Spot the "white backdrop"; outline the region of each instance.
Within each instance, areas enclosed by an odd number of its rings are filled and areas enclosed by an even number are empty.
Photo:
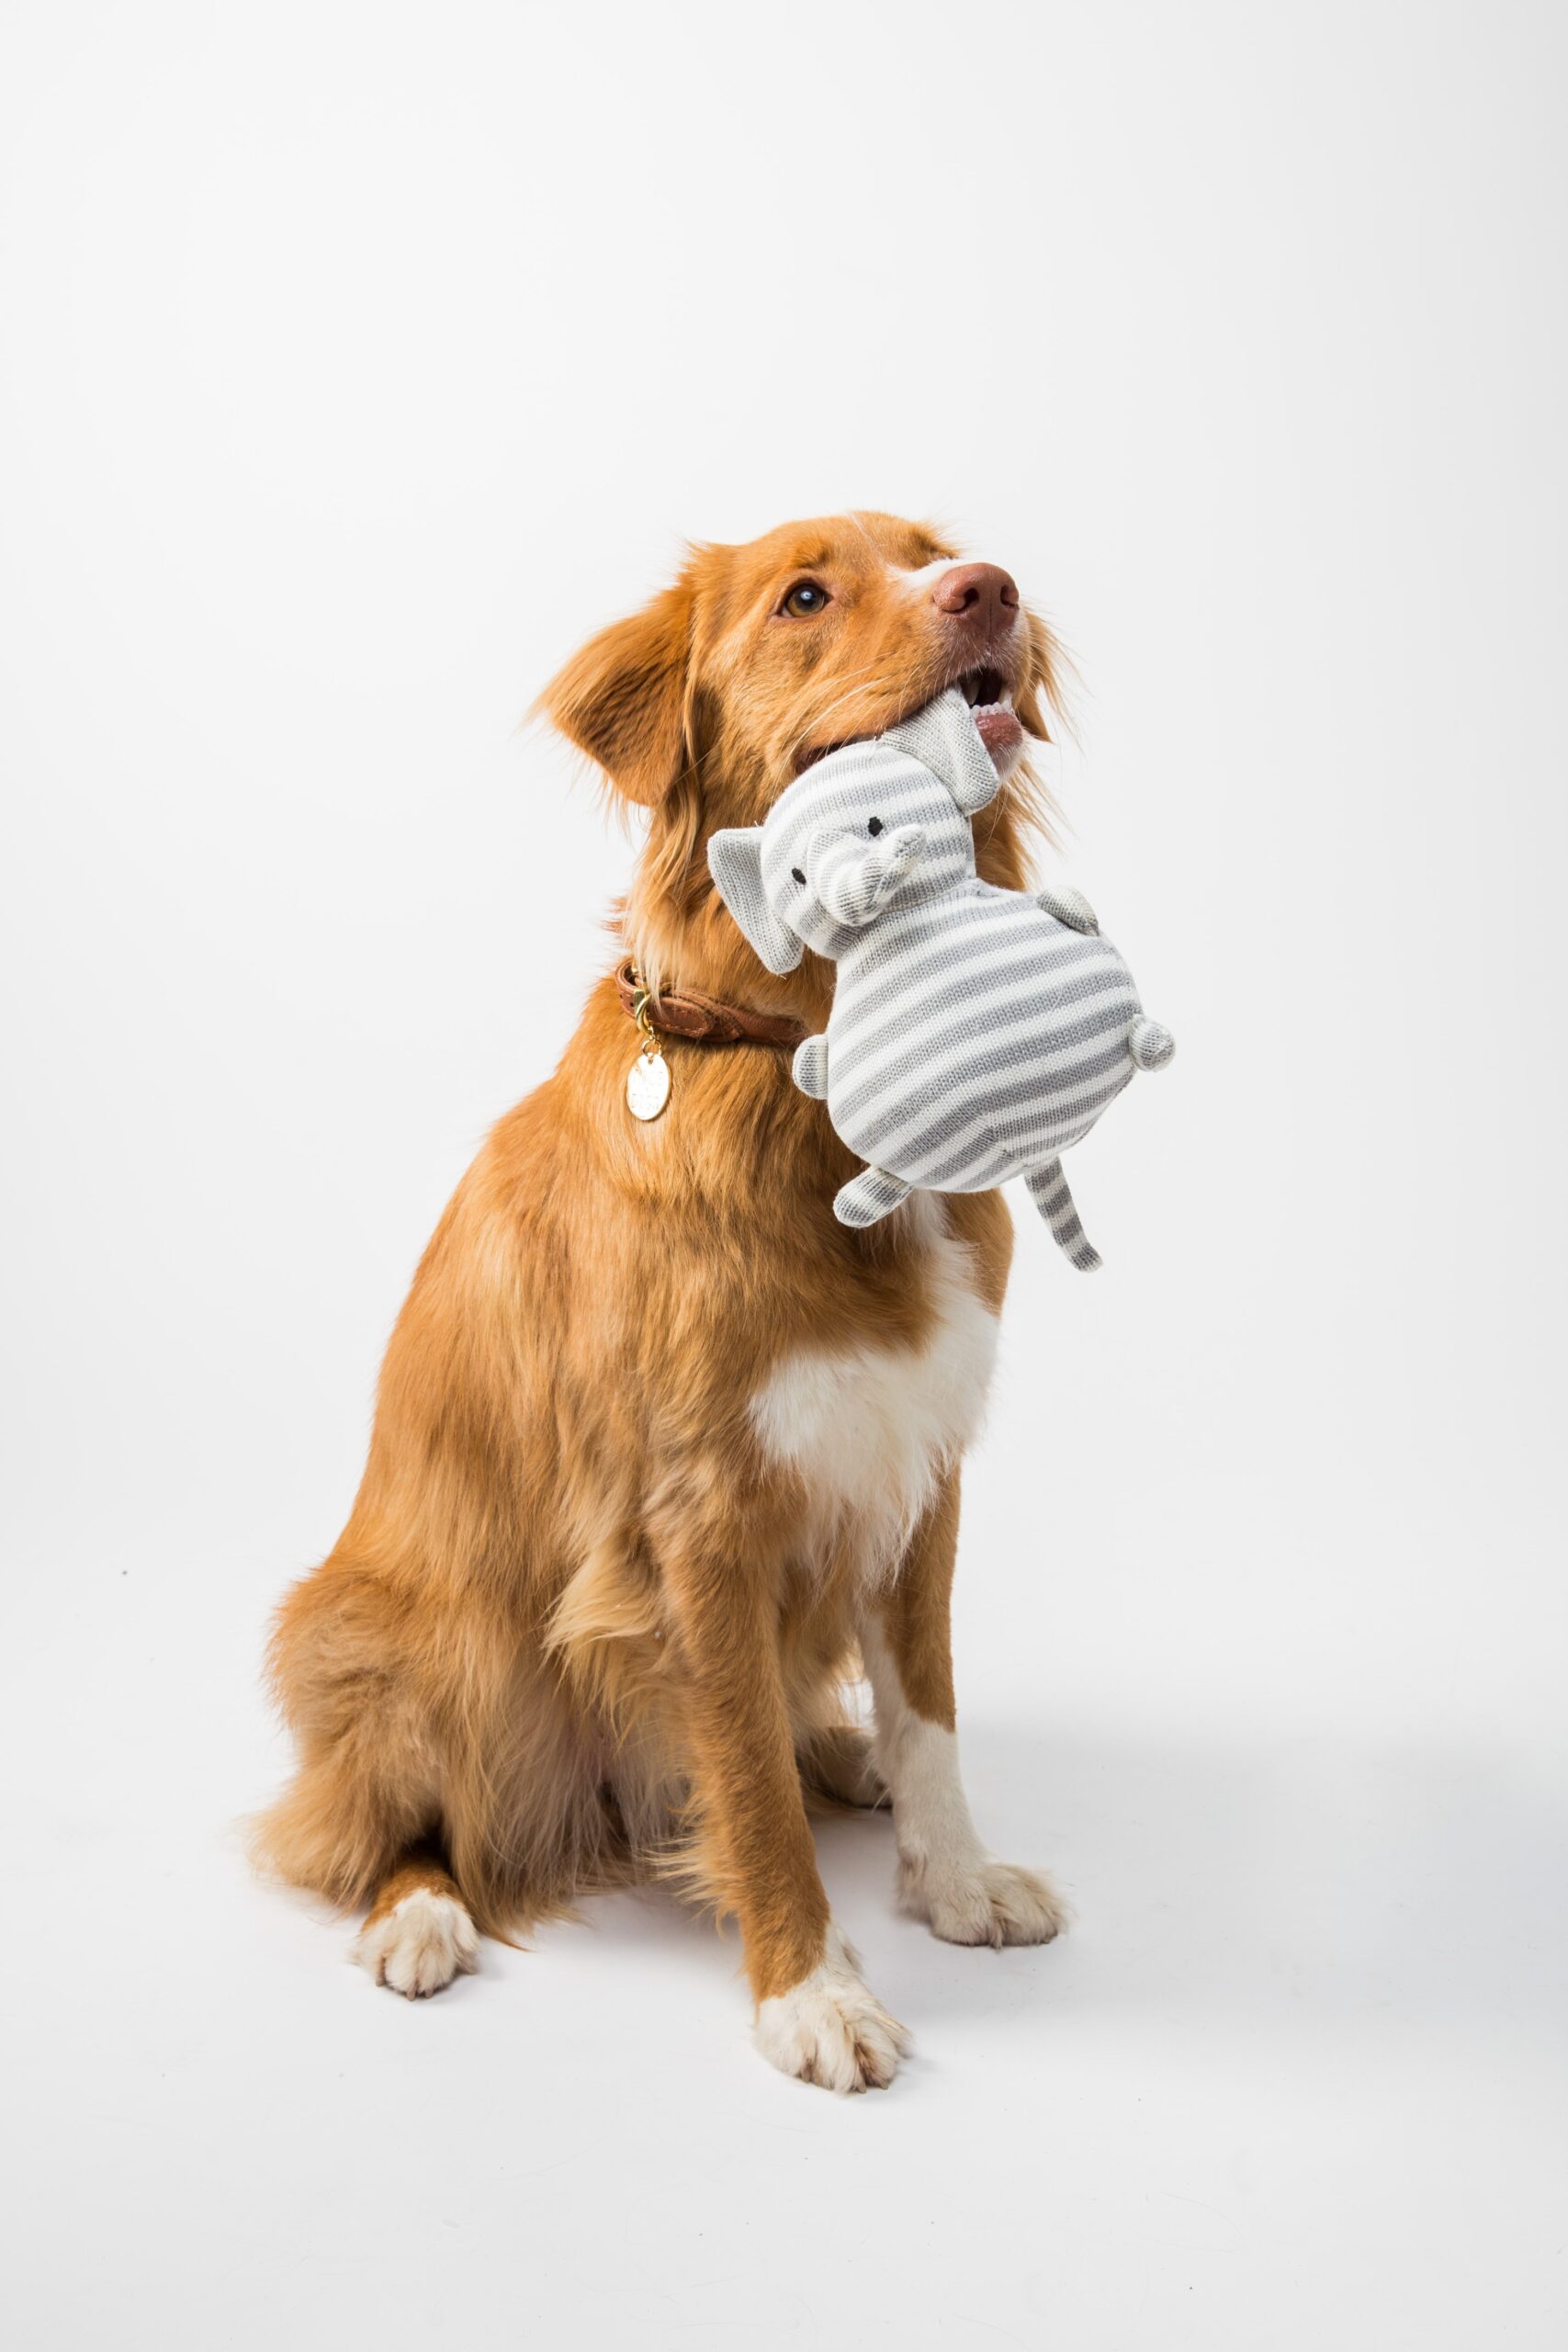
[[[1564,1942],[1562,1532],[1563,640],[1562,17],[1543,6],[639,7],[11,5],[0,21],[0,627],[6,850],[6,1731],[11,1765],[6,2307],[28,2347],[470,2343],[1282,2347],[1561,2343]],[[919,2053],[889,2096],[841,2105],[773,2077],[748,2050],[736,1950],[650,1898],[616,1900],[415,2010],[342,1965],[344,1927],[249,1881],[231,1826],[284,1769],[255,1679],[267,1609],[334,1538],[356,1483],[378,1355],[427,1231],[491,1119],[549,1070],[608,946],[603,919],[631,855],[558,746],[516,721],[559,659],[666,577],[682,536],[732,537],[851,503],[935,515],[1014,571],[1078,657],[1080,743],[1059,761],[1068,858],[1181,1044],[1076,1159],[1074,1184],[1108,1271],[1080,1283],[1023,1211],[1001,1381],[968,1500],[956,1628],[968,1777],[993,1843],[1059,1871],[1079,1924],[1052,1952],[954,1953],[892,1916],[886,1823],[831,1824],[821,1845],[834,1902]]]

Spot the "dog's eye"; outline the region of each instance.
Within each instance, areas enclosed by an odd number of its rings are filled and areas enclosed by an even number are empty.
[[[809,617],[819,614],[830,600],[827,592],[820,584],[809,580],[803,580],[794,584],[783,599],[780,608],[781,613],[791,617]]]
[[[796,884],[804,887],[807,879],[805,873],[797,867],[791,869],[793,878]]]
[[[874,837],[881,834],[884,830],[884,823],[880,818],[873,817],[868,822],[868,833]]]

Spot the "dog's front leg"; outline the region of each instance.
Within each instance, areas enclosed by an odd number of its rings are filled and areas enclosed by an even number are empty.
[[[876,1764],[892,1794],[901,1907],[928,1921],[937,1937],[954,1943],[995,1946],[1049,1941],[1066,1923],[1066,1908],[1046,1878],[993,1859],[976,1832],[959,1770],[950,1628],[950,1603],[959,1512],[959,1481],[954,1471],[915,1534],[894,1583],[867,1608],[861,1642],[874,1700]]]
[[[856,1956],[831,1919],[805,1809],[780,1668],[776,1609],[768,1583],[738,1544],[719,1550],[682,1545],[663,1554],[666,1586],[672,1606],[698,1837],[699,1874],[722,1908],[739,1917],[757,2011],[756,2040],[764,2055],[781,2070],[842,2093],[884,2086],[891,2080],[908,2037],[863,1984]]]

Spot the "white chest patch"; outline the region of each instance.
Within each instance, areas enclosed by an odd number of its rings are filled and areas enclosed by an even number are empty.
[[[978,1432],[997,1348],[998,1318],[976,1295],[968,1249],[948,1234],[940,1199],[917,1193],[907,1206],[929,1228],[927,1278],[931,1288],[935,1327],[919,1351],[862,1347],[837,1352],[801,1351],[782,1361],[752,1399],[750,1419],[769,1458],[795,1470],[807,1487],[814,1534],[852,1521],[875,1566],[889,1563],[931,1502],[938,1481]]]

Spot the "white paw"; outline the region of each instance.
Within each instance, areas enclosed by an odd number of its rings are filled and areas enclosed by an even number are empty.
[[[754,2033],[758,2049],[780,2071],[845,2095],[888,2085],[908,2043],[908,2030],[886,2011],[865,1986],[859,1973],[857,1956],[834,1925],[829,1924],[825,1959],[812,1973],[784,1993],[761,2003]]]
[[[477,1964],[478,1934],[467,1911],[454,1897],[420,1887],[400,1900],[388,1913],[367,1921],[354,1947],[354,1957],[380,1984],[412,1999],[432,1995],[446,1987],[459,1973],[471,1972]]]
[[[1068,1907],[1043,1876],[1017,1866],[989,1860],[940,1875],[931,1865],[900,1862],[898,1883],[900,1905],[908,1914],[927,1920],[935,1935],[944,1940],[968,1946],[1039,1944],[1053,1940],[1068,1922]]]

